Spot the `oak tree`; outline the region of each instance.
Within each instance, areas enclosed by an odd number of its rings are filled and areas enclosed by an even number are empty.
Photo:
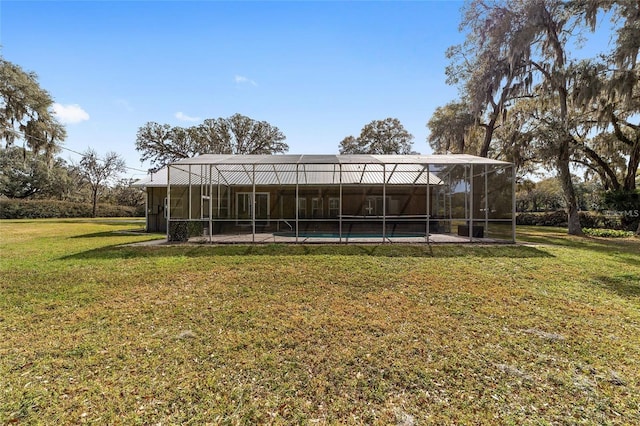
[[[340,143],[339,148],[340,154],[412,154],[413,135],[408,132],[397,118],[387,118],[383,120],[374,120],[363,127],[360,134],[357,138],[350,136],[346,137]]]
[[[65,129],[56,119],[52,111],[53,101],[49,93],[40,87],[35,73],[24,71],[21,67],[6,60],[0,56],[0,140],[4,140],[6,148],[12,146],[16,139],[22,138],[28,147],[36,154],[44,152],[48,161],[52,161],[54,155],[59,149],[58,143],[65,139],[66,135]]]
[[[157,170],[170,163],[180,159],[192,157],[201,154],[279,154],[288,152],[288,145],[283,141],[287,138],[278,128],[264,121],[258,121],[240,114],[235,114],[227,118],[205,119],[202,124],[187,128],[150,122],[139,128],[136,140],[136,149],[142,153],[141,161],[151,160],[152,170]]]

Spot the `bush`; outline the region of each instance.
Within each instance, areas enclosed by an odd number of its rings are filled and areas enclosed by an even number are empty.
[[[54,200],[36,200],[6,199],[0,199],[0,219],[24,219],[47,218],[84,218],[91,217],[92,207],[90,203],[78,203]],[[97,210],[97,217],[139,217],[144,216],[144,211],[134,207],[110,205],[111,204],[99,204]]]
[[[567,214],[563,211],[553,211],[555,212],[541,213],[518,213],[516,217],[516,223],[519,225],[550,226],[567,226]]]
[[[563,211],[555,211],[546,213],[518,213],[516,217],[516,222],[518,225],[549,226],[567,227],[567,213]],[[595,212],[579,212],[580,222],[583,227],[592,228],[623,229],[623,225],[619,217],[611,216]]]
[[[619,230],[613,229],[603,229],[583,228],[583,232],[587,235],[596,237],[617,238],[623,238],[630,237],[634,236],[634,233],[630,231]]]
[[[591,212],[580,212],[580,221],[582,226],[586,228],[613,229],[619,230],[624,229],[621,221],[619,217],[609,216],[601,213]]]
[[[173,242],[184,242],[188,241],[189,236],[188,229],[188,222],[184,221],[169,221],[168,241]]]
[[[199,236],[203,235],[204,229],[204,223],[197,221],[189,221],[183,220],[181,221],[170,221],[169,226],[168,241],[181,242],[186,242],[191,237]]]
[[[625,191],[621,190],[619,191],[610,191],[605,193],[604,198],[604,206],[610,210],[627,211],[640,209],[640,190],[630,191]]]
[[[609,214],[617,216],[621,223],[622,229],[630,230],[634,230],[638,229],[640,218],[640,189],[633,191],[610,191],[605,193],[604,202],[604,207],[609,210]]]

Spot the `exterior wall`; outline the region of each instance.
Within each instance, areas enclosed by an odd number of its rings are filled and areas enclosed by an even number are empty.
[[[208,217],[208,207],[203,211],[203,203],[200,186],[193,186],[190,191],[188,186],[176,185],[171,186],[170,203],[171,210],[170,211],[171,219],[199,219],[204,217]]]
[[[165,199],[167,195],[166,187],[147,187],[147,201],[146,224],[146,232],[166,232],[166,222]]]
[[[339,203],[336,210],[335,200],[340,200],[340,188],[335,186],[299,186],[298,191],[298,197],[299,219],[337,219],[340,212]],[[382,216],[383,212],[381,208],[384,189],[380,186],[343,186],[342,191],[342,216]],[[423,215],[427,214],[426,191],[425,186],[387,186],[386,191],[386,216]],[[296,188],[291,186],[269,187],[255,186],[256,194],[268,194],[269,203],[267,216],[271,219],[286,219],[291,220],[296,218]],[[219,218],[235,218],[239,210],[239,194],[251,194],[254,188],[250,186],[239,186],[231,189],[230,197],[226,196],[225,202],[229,203],[228,215],[220,214]],[[431,205],[434,205],[434,194],[431,194]],[[374,201],[378,201],[376,205],[370,205]],[[172,187],[172,200],[174,196]],[[193,200],[194,205],[198,200]],[[172,217],[176,217],[172,211]]]
[[[425,232],[425,216],[427,212],[426,187],[389,185],[384,191],[382,186],[370,185],[344,185],[342,189],[342,203],[340,203],[340,187],[335,185],[325,186],[314,186],[300,185],[297,190],[295,186],[255,186],[256,220],[253,224],[251,208],[254,186],[244,186],[204,188],[198,185],[193,187],[173,185],[170,190],[171,220],[187,219],[204,220],[206,229],[211,207],[214,234],[240,234],[254,232],[273,232],[293,231],[297,222],[299,232],[338,232],[342,223],[344,232],[381,233],[384,215],[388,232]],[[166,230],[166,217],[158,217],[155,222],[150,215],[150,230]],[[430,232],[438,232],[436,223],[432,219]],[[431,206],[435,201],[432,192]],[[153,193],[158,197],[166,195]],[[383,194],[387,196],[383,204]],[[200,191],[206,192],[204,198]],[[385,205],[386,213],[382,211]]]

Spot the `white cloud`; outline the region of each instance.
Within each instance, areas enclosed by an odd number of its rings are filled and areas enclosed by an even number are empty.
[[[114,100],[114,104],[119,107],[127,111],[128,112],[132,112],[135,110],[134,109],[126,99],[119,98]]]
[[[175,114],[175,116],[176,118],[181,121],[193,122],[200,121],[200,117],[195,117],[189,116],[180,111]]]
[[[63,105],[58,103],[53,103],[53,111],[58,120],[64,124],[74,124],[89,120],[90,117],[88,113],[81,108],[78,104]]]
[[[257,86],[257,84],[255,81],[248,78],[244,76],[238,75],[237,74],[234,78],[235,83],[238,84],[249,84],[253,86]]]

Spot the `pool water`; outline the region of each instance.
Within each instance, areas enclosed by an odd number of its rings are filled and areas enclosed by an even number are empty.
[[[337,239],[340,238],[340,234],[336,233],[318,232],[320,233],[303,232],[298,233],[298,238],[333,238]],[[382,239],[383,235],[380,233],[343,233],[341,238],[375,238]],[[388,233],[383,237],[390,238],[424,238],[426,233],[399,233]],[[274,234],[275,236],[290,237],[296,237],[295,232],[279,232]]]

